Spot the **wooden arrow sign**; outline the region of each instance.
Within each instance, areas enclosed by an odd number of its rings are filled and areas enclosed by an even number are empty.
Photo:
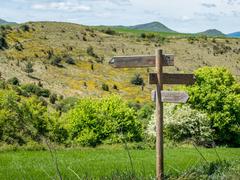
[[[189,98],[188,94],[186,92],[180,91],[161,91],[161,98],[162,102],[173,103],[186,103]],[[157,97],[156,96],[156,91],[152,91],[152,99],[155,103]]]
[[[116,56],[118,57],[113,57],[109,62],[109,64],[113,66],[115,68],[132,68],[151,67],[155,67],[156,61],[156,56]],[[174,66],[174,55],[169,55],[165,54],[164,56],[163,54],[163,66]]]
[[[195,80],[195,78],[193,74],[174,74],[162,73],[163,84],[181,84],[190,85],[194,84]],[[149,83],[152,84],[157,84],[157,74],[155,73],[150,73],[149,76]]]

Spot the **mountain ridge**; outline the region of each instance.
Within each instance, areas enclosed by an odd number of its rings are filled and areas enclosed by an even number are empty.
[[[236,32],[235,32],[227,34],[228,37],[239,38],[240,38],[240,31]]]
[[[157,32],[177,32],[169,28],[165,25],[159,22],[155,21],[153,22],[142,24],[140,24],[132,26],[127,26],[127,28],[132,29],[139,30],[143,30]]]
[[[198,34],[210,36],[224,36],[226,35],[222,32],[216,29],[210,29],[206,30],[202,32],[198,33]]]
[[[9,22],[5,20],[0,18],[0,25],[14,24],[17,24],[14,22]]]

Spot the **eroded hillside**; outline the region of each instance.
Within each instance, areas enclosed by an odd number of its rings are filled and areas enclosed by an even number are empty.
[[[39,22],[37,23],[30,23],[2,30],[2,35],[6,41],[7,46],[0,51],[0,68],[1,76],[6,79],[16,77],[20,79],[22,83],[27,83],[32,82],[37,84],[41,82],[43,86],[58,94],[66,96],[101,96],[113,93],[118,93],[126,98],[141,101],[150,100],[150,93],[154,86],[148,85],[147,75],[149,71],[154,71],[154,69],[113,69],[108,63],[112,56],[120,55],[153,54],[156,48],[161,47],[167,53],[171,53],[175,55],[175,66],[166,68],[167,72],[191,72],[196,69],[203,66],[223,66],[229,69],[236,76],[240,75],[240,39],[215,38],[197,37],[180,38],[168,37],[166,39],[159,41],[155,39],[142,36],[125,33],[102,31],[96,28],[87,27],[74,24],[51,22]],[[135,73],[140,73],[144,80],[145,84],[144,88],[131,84],[131,80]],[[33,65],[33,73],[26,72],[26,65],[30,61]],[[102,87],[108,85],[109,91]]]

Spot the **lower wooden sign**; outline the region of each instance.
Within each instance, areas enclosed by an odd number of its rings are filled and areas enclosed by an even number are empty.
[[[162,102],[173,103],[186,103],[188,101],[189,97],[187,93],[183,91],[161,91],[161,98]],[[156,96],[156,91],[152,91],[152,101],[156,101],[157,95]]]

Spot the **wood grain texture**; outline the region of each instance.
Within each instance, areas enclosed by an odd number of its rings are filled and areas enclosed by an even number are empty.
[[[156,56],[115,56],[117,57],[113,57],[109,62],[110,65],[115,68],[138,68],[151,67],[155,67],[156,65]],[[162,62],[163,60],[162,65],[165,66],[174,66],[174,55],[170,55],[166,54],[167,55],[163,55]]]
[[[189,98],[188,94],[186,92],[182,91],[161,91],[161,101],[167,103],[186,103]],[[152,91],[152,101],[156,102],[157,94],[156,96],[156,91]]]
[[[162,74],[163,80],[163,84],[181,84],[190,85],[194,84],[195,80],[195,76],[192,74],[172,74],[164,73]],[[157,74],[155,73],[150,73],[149,76],[149,84],[157,84]]]

